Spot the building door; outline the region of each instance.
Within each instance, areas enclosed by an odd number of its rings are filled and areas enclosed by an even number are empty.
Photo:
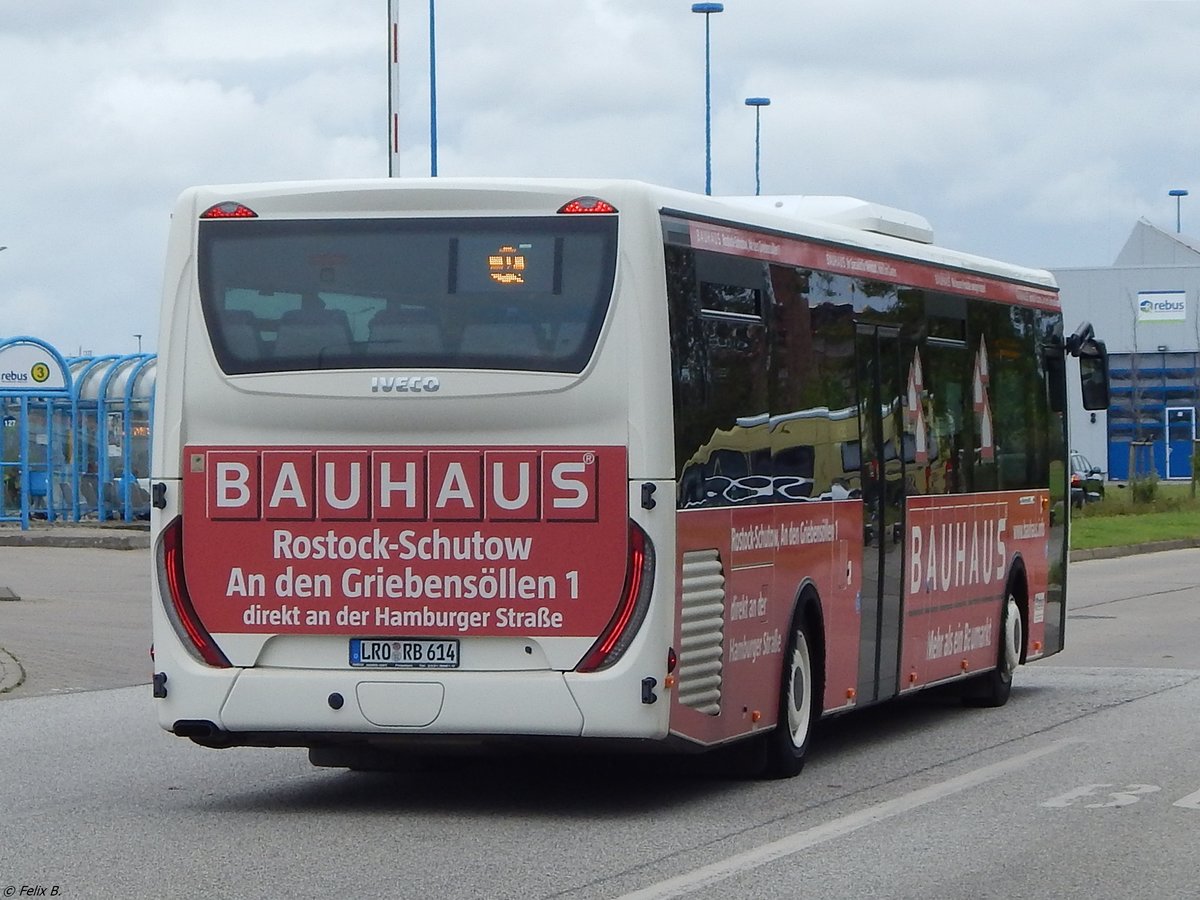
[[[1195,407],[1167,407],[1165,412],[1166,420],[1166,474],[1168,478],[1190,479],[1192,473],[1191,461],[1196,434]]]

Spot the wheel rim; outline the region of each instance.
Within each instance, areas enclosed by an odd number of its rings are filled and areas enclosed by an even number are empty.
[[[1019,663],[1022,640],[1022,629],[1020,613],[1014,598],[1008,597],[1005,613],[1004,642],[1004,674],[1009,677],[1016,669]]]
[[[803,747],[807,740],[811,717],[812,692],[810,688],[811,666],[808,644],[802,631],[795,634],[794,645],[789,663],[787,718],[787,722],[792,744],[798,749]]]

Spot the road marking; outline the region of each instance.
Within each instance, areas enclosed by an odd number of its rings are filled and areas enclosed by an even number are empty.
[[[1040,748],[990,765],[855,812],[828,822],[621,896],[616,900],[667,900],[702,889],[766,864],[902,814],[968,789],[979,786],[1009,773],[1023,768],[1035,760],[1059,751],[1070,745],[1079,743],[1080,739],[1063,739]]]

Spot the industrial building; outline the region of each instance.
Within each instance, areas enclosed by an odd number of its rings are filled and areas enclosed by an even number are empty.
[[[1159,479],[1190,479],[1200,391],[1200,242],[1181,234],[1164,231],[1145,219],[1139,220],[1111,267],[1055,269],[1068,330],[1084,320],[1092,322],[1097,337],[1107,342],[1110,358],[1111,408],[1092,414],[1071,406],[1072,447],[1105,470],[1108,480],[1124,481],[1133,476],[1156,474]]]

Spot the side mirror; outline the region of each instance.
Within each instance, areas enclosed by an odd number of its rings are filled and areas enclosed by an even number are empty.
[[[1088,338],[1079,349],[1079,359],[1083,407],[1087,410],[1103,410],[1108,408],[1110,404],[1108,360],[1106,347],[1103,341]]]

